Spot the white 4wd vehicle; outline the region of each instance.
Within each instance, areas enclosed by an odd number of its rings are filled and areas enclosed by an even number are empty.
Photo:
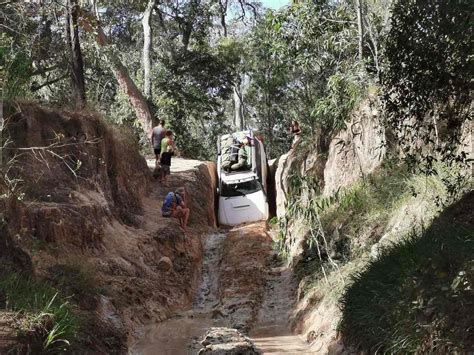
[[[227,225],[231,226],[268,219],[269,211],[267,197],[267,160],[263,144],[258,138],[254,137],[252,130],[221,136],[218,141],[218,155],[217,160],[218,182],[218,220],[221,225]],[[246,167],[241,167],[237,170],[233,170],[229,167],[238,162],[238,150],[246,136],[249,141],[247,163]]]

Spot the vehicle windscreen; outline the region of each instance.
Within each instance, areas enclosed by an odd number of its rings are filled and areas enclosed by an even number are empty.
[[[262,190],[262,186],[258,180],[252,180],[250,181],[237,183],[235,184],[230,184],[222,183],[221,196],[226,197],[230,197],[243,196]]]

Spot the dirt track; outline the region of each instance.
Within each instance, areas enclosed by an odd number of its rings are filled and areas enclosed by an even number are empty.
[[[143,328],[142,335],[130,350],[130,354],[162,354],[167,355],[196,354],[202,346],[198,342],[209,328],[219,326],[234,328],[251,335],[259,348],[264,352],[297,353],[309,353],[305,342],[300,338],[291,334],[288,323],[295,298],[295,284],[290,271],[281,264],[272,248],[273,241],[267,232],[265,222],[261,222],[218,231],[203,236],[204,257],[199,286],[195,295],[193,305],[185,308],[170,319],[159,323],[151,323]],[[186,174],[186,161],[178,160],[172,171],[177,175]]]

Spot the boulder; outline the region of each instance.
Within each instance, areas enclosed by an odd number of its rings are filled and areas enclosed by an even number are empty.
[[[236,329],[221,327],[215,327],[217,328],[212,328],[205,334],[204,338],[201,342],[201,345],[205,347],[199,351],[199,354],[226,355],[248,355],[261,354],[261,353],[250,340],[250,339],[243,335]]]
[[[160,270],[164,271],[168,271],[172,269],[173,268],[173,264],[170,258],[165,256],[163,256],[158,262],[157,268]]]
[[[347,125],[347,128],[338,133],[336,137],[332,139],[329,148],[328,158],[324,170],[324,186],[323,195],[330,196],[337,192],[341,187],[345,187],[351,185],[380,166],[384,157],[386,152],[385,135],[385,130],[382,122],[379,116],[378,103],[375,99],[368,98],[353,113]]]

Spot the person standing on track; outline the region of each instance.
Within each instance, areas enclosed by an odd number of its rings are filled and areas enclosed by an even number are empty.
[[[151,141],[153,148],[155,156],[155,166],[158,165],[159,159],[160,159],[161,149],[161,143],[163,138],[165,138],[166,131],[165,124],[165,119],[164,121],[163,119],[159,121],[159,125],[154,127],[152,130],[151,135]]]
[[[173,134],[171,130],[167,130],[165,136],[161,142],[161,149],[160,147],[161,153],[160,159],[161,171],[161,177],[160,181],[163,185],[167,186],[167,181],[170,174],[171,160],[172,155],[174,154],[175,146],[173,138]]]

